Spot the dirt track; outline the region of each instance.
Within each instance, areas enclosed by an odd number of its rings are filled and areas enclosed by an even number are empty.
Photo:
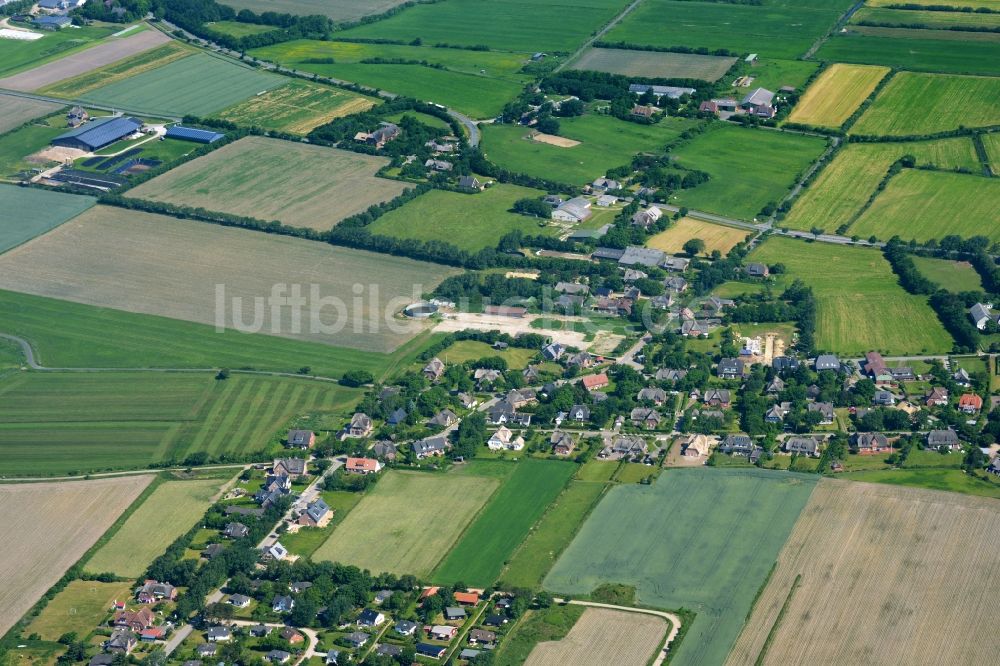
[[[62,80],[83,74],[168,42],[169,37],[157,30],[145,30],[130,36],[122,38],[111,38],[96,46],[6,78],[0,79],[0,88],[29,92],[34,91]]]

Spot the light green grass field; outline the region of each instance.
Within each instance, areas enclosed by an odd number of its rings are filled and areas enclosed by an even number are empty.
[[[497,184],[480,193],[466,194],[434,189],[384,215],[367,227],[371,233],[425,241],[444,241],[473,253],[488,247],[496,247],[501,237],[517,229],[528,235],[555,235],[559,228],[548,225],[548,221],[509,212],[516,200],[523,198],[539,198],[544,192],[509,184]]]
[[[221,485],[218,479],[186,481],[167,481],[158,486],[126,520],[121,527],[84,565],[86,571],[94,573],[111,572],[118,576],[134,578],[140,576],[152,560],[159,555],[178,537],[186,532],[199,520],[210,505],[210,501]]]
[[[671,199],[672,204],[751,221],[770,202],[779,202],[796,182],[797,178],[825,150],[825,140],[816,137],[762,130],[752,130],[726,125],[720,125],[678,147],[672,154],[681,165],[710,173],[711,179],[694,189],[678,191]]]
[[[912,239],[921,242],[954,234],[967,238],[977,234],[996,240],[1000,239],[1000,229],[994,224],[982,224],[987,220],[997,220],[997,211],[1000,204],[1000,180],[974,175],[946,173],[907,169],[893,177],[887,186],[852,227],[852,231],[864,237],[875,235],[885,240],[898,234],[904,241]]]
[[[603,48],[590,48],[579,56],[572,64],[573,69],[605,72],[627,76],[635,76],[653,78],[677,78],[698,79],[713,82],[722,77],[735,62],[737,58],[707,55]]]
[[[615,583],[636,586],[638,603],[659,608],[690,608],[699,613],[671,662],[679,665],[722,663],[740,631],[754,599],[815,485],[815,477],[757,470],[685,469],[666,471],[652,486],[626,485],[613,488],[591,514],[581,530],[544,580],[545,587],[553,592],[586,595],[602,584]]]
[[[994,175],[1000,175],[1000,132],[994,132],[982,136],[983,145],[986,151],[989,164]]]
[[[494,583],[511,554],[516,549],[577,469],[576,465],[563,461],[526,459],[516,464],[515,470],[465,532],[460,540],[432,574],[432,581],[448,584],[459,582],[479,586],[488,586]]]
[[[815,55],[820,60],[884,65],[907,70],[953,74],[967,74],[990,75],[1000,74],[1000,42],[995,35],[988,33],[974,33],[943,30],[911,31],[907,30],[868,28],[852,26],[847,33],[833,35]],[[920,116],[917,107],[927,108],[919,103],[908,103],[909,112],[903,115]],[[878,34],[862,34],[862,31],[874,32]]]
[[[62,103],[48,102],[5,94],[0,94],[0,134],[10,131],[35,118],[52,114],[62,108]]]
[[[500,357],[506,360],[509,368],[517,370],[524,368],[536,354],[536,350],[523,348],[512,347],[502,350],[495,349],[487,343],[471,340],[463,340],[455,343],[438,354],[438,357],[448,365],[457,364],[489,357]]]
[[[498,0],[489,4],[474,0],[453,0],[448,2],[413,7],[390,18],[351,29],[342,34],[349,38],[372,38],[402,40],[407,43],[418,37],[428,44],[445,43],[464,46],[486,45],[493,49],[525,52],[546,51],[570,52],[579,46],[595,31],[612,19],[627,4],[619,0],[537,0],[531,3],[520,0]]]
[[[799,90],[803,90],[807,81],[819,67],[820,63],[813,61],[789,60],[763,57],[759,59],[758,64],[747,70],[746,74],[754,78],[750,88],[761,87],[775,91],[785,86],[791,86]]]
[[[611,42],[623,41],[628,43],[656,46],[682,46],[724,49],[739,53],[755,52],[770,57],[794,59],[804,54],[815,40],[827,32],[851,3],[840,0],[812,0],[797,2],[782,0],[765,0],[763,7],[752,5],[664,0],[646,0],[607,34],[604,39]]]
[[[270,12],[287,13],[295,15],[320,15],[327,16],[336,21],[354,21],[368,15],[379,14],[403,3],[404,0],[225,0],[224,4],[239,10],[248,9],[256,13]]]
[[[839,127],[845,122],[874,90],[883,77],[889,73],[889,68],[872,66],[852,65],[838,63],[829,67],[813,82],[799,101],[787,119],[791,122],[827,127]]]
[[[886,85],[851,130],[853,134],[898,136],[926,134],[951,130],[961,127],[980,127],[1000,124],[1000,78],[940,75],[908,72],[900,72]]]
[[[876,250],[802,241],[784,238],[771,238],[756,248],[750,255],[750,260],[769,264],[782,263],[786,266],[788,279],[801,279],[812,288],[817,301],[816,348],[858,357],[871,349],[894,355],[947,352],[952,347],[952,340],[923,297],[908,294],[903,290],[885,258]]]
[[[47,168],[56,165],[56,162],[38,159],[25,159],[33,154],[47,147],[50,141],[67,130],[62,114],[36,120],[29,124],[0,136],[0,179],[20,181],[23,172],[38,168]]]
[[[388,572],[426,577],[454,545],[466,528],[501,483],[497,479],[477,475],[464,470],[441,474],[392,470],[388,472],[352,511],[327,541],[314,552],[313,559],[351,564],[377,572]]]
[[[222,34],[238,38],[250,35],[254,35],[272,31],[278,28],[274,26],[268,25],[261,25],[236,21],[220,21],[206,23],[205,27]]]
[[[983,289],[980,276],[969,262],[953,261],[928,257],[912,256],[913,260],[921,274],[950,292],[979,291]]]
[[[199,53],[135,76],[94,89],[81,96],[83,101],[126,108],[136,112],[180,117],[186,115],[207,116],[263,91],[275,88],[287,82],[287,78],[256,70],[220,57]]]
[[[495,666],[519,666],[525,663],[537,643],[548,641],[558,641],[567,635],[585,610],[583,605],[554,605],[545,609],[529,610],[507,635],[497,650],[493,653]]]
[[[29,69],[95,45],[100,40],[121,29],[122,25],[98,24],[78,29],[46,32],[42,38],[32,41],[26,41],[7,39],[0,39],[0,75],[8,76],[22,70]]]
[[[586,115],[577,118],[560,119],[560,136],[579,141],[579,145],[566,148],[533,141],[528,138],[535,130],[511,125],[491,125],[483,128],[483,151],[492,162],[512,171],[572,184],[588,183],[604,175],[610,169],[628,164],[635,155],[641,152],[662,152],[666,144],[697,123],[688,119],[668,118],[654,125],[642,125],[618,120],[610,116]]]
[[[196,53],[195,49],[181,42],[171,41],[160,46],[79,75],[53,83],[38,90],[42,94],[73,99],[95,89],[151,70]]]
[[[23,188],[0,184],[0,210],[17,211],[17,215],[0,217],[0,253],[8,250],[48,231],[92,206],[96,201],[93,197],[73,195],[42,190]]]
[[[883,7],[872,7],[866,6],[857,11],[852,18],[852,23],[866,21],[899,26],[915,25],[919,24],[931,28],[940,28],[944,29],[956,27],[1000,27],[1000,15],[974,12],[953,12],[891,9]]]
[[[292,80],[287,84],[243,101],[216,114],[217,117],[244,126],[252,126],[304,135],[314,128],[335,118],[366,110],[375,105],[375,100],[327,86],[299,80]]]
[[[962,470],[928,469],[890,469],[853,472],[840,475],[839,477],[857,481],[916,487],[996,498],[1000,499],[1000,483],[990,478],[971,477]]]
[[[603,494],[606,484],[602,482],[581,481],[573,480],[553,502],[535,527],[510,558],[500,577],[505,586],[537,589],[556,560],[575,535],[584,520]]]
[[[364,496],[362,493],[342,491],[324,491],[320,495],[334,513],[326,528],[318,528],[302,527],[295,533],[286,533],[281,536],[281,543],[293,554],[306,557],[310,557],[329,537],[331,533],[346,517]]]
[[[116,600],[124,601],[132,596],[133,586],[131,581],[105,583],[97,581],[73,580],[49,601],[43,610],[28,626],[26,630],[27,634],[36,633],[44,640],[54,641],[67,632],[75,632],[80,639],[91,633],[110,613],[112,603]]]
[[[346,418],[360,397],[360,392],[333,384],[290,378],[238,375],[221,382],[210,373],[106,372],[100,373],[20,373],[0,380],[0,451],[4,452],[0,464],[3,474],[39,476],[146,467],[152,463],[180,462],[190,454],[202,451],[213,457],[238,456],[279,448],[279,430],[294,417],[317,413],[335,413]]]
[[[816,227],[831,232],[843,225],[851,223],[871,197],[893,163],[905,155],[913,155],[921,165],[934,165],[946,169],[961,167],[978,170],[978,160],[972,141],[965,136],[923,142],[851,143],[840,150],[831,162],[827,164],[811,184],[803,190],[786,218],[779,223],[782,227],[806,230]]]

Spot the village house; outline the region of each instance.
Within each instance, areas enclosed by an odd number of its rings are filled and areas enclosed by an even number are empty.
[[[446,646],[442,646],[420,642],[415,647],[416,654],[433,659],[441,659],[445,654],[447,650]]]
[[[728,408],[731,403],[731,392],[727,389],[707,389],[702,400],[707,405],[717,407]]]
[[[272,612],[279,613],[285,613],[290,612],[294,609],[295,602],[293,597],[286,595],[276,595],[272,601],[271,608]]]
[[[244,524],[237,522],[233,522],[227,524],[222,534],[224,537],[232,539],[239,539],[247,536],[249,532],[249,528]]]
[[[423,369],[422,371],[425,376],[432,381],[436,381],[442,376],[446,368],[444,363],[438,358],[434,357]]]
[[[632,424],[636,427],[640,427],[649,430],[653,430],[659,427],[662,420],[662,416],[657,410],[650,408],[638,407],[631,410],[629,418]]]
[[[820,424],[829,425],[834,423],[835,417],[834,405],[830,402],[814,402],[808,404],[807,409],[810,412],[818,412],[821,416]]]
[[[981,396],[971,393],[967,393],[960,396],[958,403],[958,407],[960,411],[966,414],[976,414],[982,410],[983,402]]]
[[[428,425],[440,427],[449,427],[457,422],[458,418],[456,414],[449,409],[443,409],[436,414],[428,421]]]
[[[307,430],[290,430],[286,437],[286,441],[289,447],[303,449],[310,449],[315,445],[316,437],[314,432]]]
[[[175,587],[165,582],[161,582],[151,579],[147,579],[137,591],[137,599],[139,603],[150,604],[163,600],[172,601],[177,599],[177,591]]]
[[[559,455],[566,456],[571,454],[575,448],[575,442],[572,436],[567,433],[559,431],[554,431],[550,437],[550,444],[555,455]]]
[[[582,422],[589,421],[590,417],[590,411],[589,406],[585,405],[577,404],[572,406],[567,414],[568,419],[578,422]]]
[[[765,278],[769,276],[769,269],[767,265],[760,263],[749,263],[744,266],[744,270],[748,277],[757,278]]]
[[[402,408],[396,408],[386,419],[386,423],[390,426],[395,426],[405,422],[408,416],[408,414],[406,410]]]
[[[386,619],[385,615],[380,612],[370,609],[364,609],[360,614],[357,620],[357,625],[359,628],[366,627],[377,627],[384,623]]]
[[[745,364],[741,359],[735,358],[721,358],[717,367],[717,373],[720,378],[727,379],[732,379],[743,378],[745,371]]]
[[[429,628],[428,633],[431,638],[435,640],[445,641],[449,641],[457,635],[458,629],[459,628],[447,625],[435,625]]]
[[[103,645],[103,649],[108,652],[128,655],[134,649],[138,642],[136,635],[131,630],[125,629],[115,629],[112,633],[108,640],[104,641]]]
[[[305,510],[299,516],[297,522],[300,526],[313,527],[325,527],[333,516],[333,512],[323,499],[319,498],[308,504]]]
[[[458,184],[459,187],[466,190],[482,191],[486,187],[474,176],[467,176],[469,175],[460,177]]]
[[[647,445],[645,440],[641,437],[626,435],[617,435],[613,439],[610,445],[606,445],[598,455],[602,458],[608,458],[614,460],[622,459],[624,458],[634,460],[641,458],[647,453]]]
[[[617,190],[623,189],[622,183],[618,181],[604,177],[595,180],[591,183],[591,187],[595,192]]]
[[[726,436],[720,446],[720,450],[724,453],[732,455],[742,455],[749,456],[755,448],[751,437],[744,433],[733,433]]]
[[[517,409],[537,402],[537,396],[535,390],[528,388],[523,389],[514,389],[508,392],[505,397],[505,401]]]
[[[366,414],[358,412],[353,415],[347,429],[347,436],[354,438],[364,438],[370,436],[373,430],[373,423],[371,418]]]
[[[505,426],[501,426],[498,430],[491,435],[486,444],[490,450],[507,450],[518,451],[524,448],[525,440],[519,435],[515,437],[510,429]]]
[[[800,365],[799,360],[793,357],[785,356],[779,356],[772,359],[772,366],[778,373],[792,372],[796,371]]]
[[[443,456],[445,452],[450,446],[446,438],[442,437],[433,437],[414,442],[411,446],[414,453],[417,459],[423,459],[432,456]]]
[[[782,447],[785,452],[813,457],[819,456],[819,445],[814,437],[793,436],[785,440]]]
[[[418,626],[417,623],[407,620],[398,620],[392,629],[398,634],[402,636],[413,636]]]
[[[707,457],[710,453],[714,440],[707,435],[698,433],[689,435],[684,442],[683,456],[691,458],[696,457]]]
[[[503,399],[491,407],[487,413],[487,419],[490,424],[497,425],[511,424],[526,427],[531,423],[531,414],[526,414],[518,413],[512,404]]]
[[[875,351],[871,351],[866,354],[865,370],[869,377],[877,384],[887,384],[893,382],[893,377],[892,373],[879,353]]]
[[[552,343],[542,348],[543,357],[547,360],[552,361],[558,361],[566,352],[566,347],[559,343]]]
[[[153,625],[155,619],[155,615],[149,608],[145,606],[136,611],[130,611],[126,610],[118,611],[114,614],[112,624],[116,627],[129,629],[135,632],[139,632]]]
[[[593,375],[588,375],[581,378],[581,384],[587,391],[592,392],[608,386],[609,384],[609,379],[606,373],[601,373]]]
[[[470,645],[479,645],[492,646],[496,641],[497,636],[495,632],[481,629],[472,629],[468,635],[468,641]]]
[[[390,123],[383,123],[380,127],[371,133],[363,132],[358,132],[354,137],[355,141],[374,146],[379,149],[399,136],[400,130],[397,125]]]
[[[775,376],[766,388],[766,392],[770,394],[777,394],[781,392],[785,389],[786,384],[779,376],[775,375]]]
[[[841,368],[841,363],[837,356],[832,354],[823,354],[816,357],[815,362],[815,369],[817,372],[822,371],[834,371],[839,372]]]
[[[213,657],[217,653],[218,649],[218,645],[207,643],[199,644],[196,648],[196,652],[197,656],[202,657]]]
[[[251,604],[252,598],[246,595],[240,594],[231,594],[228,599],[229,604],[237,608],[246,608]]]
[[[275,459],[272,468],[272,475],[278,477],[283,476],[292,479],[308,475],[307,460],[296,458],[288,458],[286,459]]]
[[[894,394],[889,391],[883,390],[877,390],[873,396],[873,404],[880,406],[893,406],[896,402],[896,398]]]
[[[363,647],[368,643],[371,638],[369,634],[362,632],[353,632],[345,636],[344,635],[344,640],[355,649]]]
[[[666,402],[667,396],[666,392],[662,389],[657,387],[648,387],[640,390],[637,396],[637,400],[642,401],[649,401],[653,403],[657,406],[661,406]]]
[[[364,457],[348,457],[344,468],[350,473],[360,474],[364,475],[378,473],[383,467],[382,463],[376,459]]]
[[[787,414],[791,411],[791,402],[783,401],[784,402],[777,403],[771,406],[766,413],[764,419],[767,423],[777,424],[782,422]]]
[[[970,309],[970,317],[975,326],[980,330],[985,330],[987,326],[992,320],[994,322],[998,319],[992,313],[993,303],[975,303]]]
[[[952,450],[961,449],[961,444],[958,435],[952,428],[941,430],[932,430],[927,433],[927,442],[928,448],[937,449],[944,447]]]
[[[690,264],[690,259],[683,257],[667,256],[660,262],[660,267],[670,272],[683,272],[687,270]]]
[[[212,626],[205,631],[206,640],[210,642],[229,642],[232,638],[232,632],[229,627],[223,626]]]
[[[585,221],[592,215],[591,202],[587,199],[583,197],[575,197],[560,204],[552,211],[551,216],[553,220],[570,223],[577,223]]]
[[[925,406],[946,406],[949,401],[949,395],[946,389],[942,387],[933,387],[925,396]]]
[[[658,381],[675,382],[683,379],[687,376],[688,371],[684,369],[659,368],[653,377]]]
[[[632,216],[631,221],[632,225],[643,229],[647,230],[662,217],[662,211],[656,206],[651,206],[637,212]]]
[[[285,650],[273,649],[266,653],[264,659],[270,663],[275,664],[285,664],[290,660],[291,654]]]
[[[853,444],[859,454],[872,454],[887,450],[889,446],[888,438],[883,433],[856,433],[853,437]]]

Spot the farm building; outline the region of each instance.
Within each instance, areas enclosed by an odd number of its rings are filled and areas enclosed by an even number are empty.
[[[199,143],[209,144],[224,138],[224,134],[207,130],[185,127],[178,125],[167,128],[166,137],[171,138]]]
[[[67,16],[41,16],[34,19],[32,22],[37,28],[45,30],[57,31],[72,24],[72,20]]]
[[[639,84],[631,84],[629,87],[629,92],[641,95],[651,91],[654,96],[659,97],[665,96],[671,99],[678,99],[685,94],[690,95],[697,91],[693,88]]]
[[[756,88],[745,96],[741,102],[740,107],[750,113],[757,116],[768,118],[774,117],[776,113],[776,108],[773,103],[775,96],[773,92],[763,88]]]
[[[103,118],[95,120],[57,136],[51,141],[52,145],[91,151],[97,150],[124,138],[140,130],[143,125],[142,121],[130,117],[121,116]]]
[[[591,202],[583,197],[575,197],[559,205],[552,213],[552,219],[571,223],[584,221],[591,216]]]

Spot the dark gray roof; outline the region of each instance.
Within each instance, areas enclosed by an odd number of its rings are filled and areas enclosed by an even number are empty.
[[[186,127],[178,125],[167,128],[166,137],[209,144],[224,138],[224,134],[207,130]]]

